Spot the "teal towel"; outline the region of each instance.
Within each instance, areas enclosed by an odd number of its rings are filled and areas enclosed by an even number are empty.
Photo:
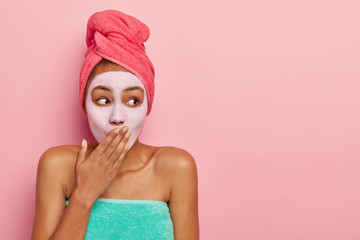
[[[162,201],[148,200],[134,200],[116,199],[98,198],[94,204],[91,212],[87,229],[86,235],[84,240],[136,240],[145,240],[149,239],[158,240],[174,240],[173,229],[173,225],[169,211],[168,204]],[[69,200],[66,200],[66,205],[68,205]]]

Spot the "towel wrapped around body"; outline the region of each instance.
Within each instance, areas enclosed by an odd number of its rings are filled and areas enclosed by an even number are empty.
[[[92,208],[88,224],[85,240],[133,240],[137,239],[142,240],[174,240],[173,229],[173,224],[170,215],[167,203],[161,201],[147,200],[136,200],[116,199],[98,198]],[[69,200],[66,200],[66,205],[68,204]]]

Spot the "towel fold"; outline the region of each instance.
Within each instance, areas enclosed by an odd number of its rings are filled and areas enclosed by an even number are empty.
[[[130,71],[138,77],[142,82],[145,88],[147,94],[148,106],[147,115],[150,113],[154,96],[154,92],[155,88],[154,84],[155,70],[150,60],[146,55],[144,43],[149,38],[150,32],[149,27],[136,18],[116,10],[109,9],[103,11],[97,12],[90,16],[87,24],[86,43],[88,48],[85,54],[85,58],[80,73],[79,91],[82,108],[84,109],[84,95],[86,83],[91,72],[94,67],[98,63],[104,58],[117,64],[122,66]]]

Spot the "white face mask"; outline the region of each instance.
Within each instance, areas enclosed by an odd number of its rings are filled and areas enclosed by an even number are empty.
[[[91,82],[88,88],[85,104],[90,128],[93,135],[97,142],[100,144],[110,131],[116,127],[128,125],[131,135],[128,141],[129,147],[131,148],[142,131],[148,107],[146,91],[140,79],[135,75],[129,72],[119,71],[109,71],[96,75],[95,77]],[[143,102],[140,104],[141,99],[134,100],[134,97],[139,96],[141,90],[122,91],[125,89],[133,86],[137,86],[143,89]],[[97,89],[93,100],[92,97],[93,88],[101,85],[111,89],[111,92]]]

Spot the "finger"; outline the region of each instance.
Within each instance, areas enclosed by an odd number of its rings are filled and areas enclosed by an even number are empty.
[[[120,129],[120,127],[117,127],[110,131],[103,141],[99,144],[93,152],[97,155],[102,155],[104,153],[108,146],[117,135],[119,133]]]
[[[109,158],[109,161],[113,163],[119,158],[123,151],[130,137],[131,133],[128,131],[121,140],[118,144],[117,146],[112,153]]]
[[[130,147],[129,148],[129,144],[125,144],[125,146],[122,151],[121,155],[115,160],[113,164],[113,168],[119,168],[121,165],[125,156],[128,151]]]
[[[123,126],[120,131],[117,135],[108,146],[106,150],[103,153],[102,157],[103,157],[107,160],[109,160],[110,157],[117,147],[123,138],[125,136],[128,129],[128,126]]]
[[[79,167],[85,160],[85,159],[87,148],[87,142],[84,138],[82,141],[80,151],[79,149],[77,156],[76,163]]]

